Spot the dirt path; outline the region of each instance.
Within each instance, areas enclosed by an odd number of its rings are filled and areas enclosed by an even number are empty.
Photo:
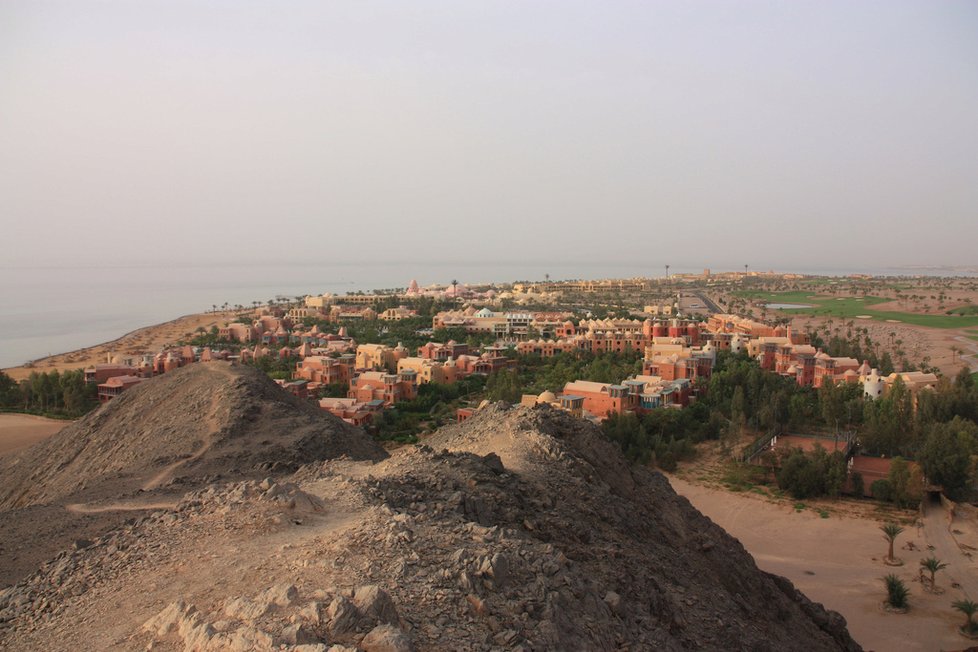
[[[951,600],[965,597],[972,600],[978,599],[978,570],[968,553],[962,550],[950,531],[955,525],[949,520],[947,510],[940,504],[927,504],[923,521],[923,532],[928,545],[933,546],[932,555],[947,564],[947,568],[938,575],[938,585],[949,589],[948,593],[952,595]],[[949,588],[952,582],[957,583],[965,596],[957,595]]]
[[[173,478],[174,472],[185,464],[194,462],[205,454],[216,441],[215,435],[219,432],[220,428],[217,417],[217,411],[221,402],[221,396],[216,392],[212,397],[205,422],[207,430],[203,444],[189,457],[175,461],[163,469],[144,484],[141,488],[146,491],[158,488]],[[229,380],[232,376],[228,368],[223,365],[206,365],[206,369],[212,373],[217,373]]]
[[[120,511],[134,511],[164,509],[174,509],[178,503],[175,501],[163,502],[141,503],[135,502],[129,503],[119,502],[115,502],[102,505],[79,503],[65,505],[65,509],[69,512],[77,514],[90,514]]]
[[[961,360],[967,364],[972,372],[974,373],[978,372],[978,342],[965,336],[957,336],[954,339],[963,345],[964,348],[971,352],[960,353]]]

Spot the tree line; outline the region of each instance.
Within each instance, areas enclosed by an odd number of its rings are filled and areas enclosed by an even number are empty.
[[[694,404],[683,410],[660,409],[639,415],[612,416],[602,424],[606,434],[619,444],[630,460],[671,470],[676,462],[695,453],[694,444],[707,439],[735,440],[745,433],[756,433],[761,440],[777,434],[801,431],[829,436],[854,436],[862,453],[895,459],[890,477],[874,488],[873,493],[898,502],[911,502],[924,480],[916,477],[907,461],[916,461],[928,482],[943,486],[947,494],[958,499],[967,495],[971,488],[978,458],[978,389],[971,374],[965,369],[953,379],[941,378],[935,388],[914,393],[898,378],[881,399],[865,398],[861,383],[826,383],[819,388],[801,387],[792,379],[762,370],[757,362],[743,354],[719,353],[711,379],[697,381],[698,397]],[[778,484],[798,497],[839,494],[846,482],[845,461],[841,453],[806,453],[790,452],[778,461]]]
[[[81,369],[61,372],[56,370],[48,372],[32,372],[28,378],[17,382],[0,370],[0,410],[23,412],[58,418],[79,418],[98,406],[97,387],[92,383],[86,383]]]

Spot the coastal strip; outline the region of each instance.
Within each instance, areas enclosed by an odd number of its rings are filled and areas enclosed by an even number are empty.
[[[238,313],[231,311],[220,311],[185,315],[169,321],[157,324],[141,327],[110,341],[97,344],[72,351],[44,357],[24,365],[3,369],[5,373],[15,380],[25,379],[33,372],[63,371],[84,368],[92,365],[107,362],[107,355],[117,353],[156,352],[166,345],[171,344],[182,338],[191,337],[198,328],[209,329],[213,326],[220,326]]]

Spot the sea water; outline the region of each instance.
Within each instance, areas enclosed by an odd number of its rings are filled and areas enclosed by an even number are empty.
[[[509,282],[521,280],[542,281],[548,273],[551,278],[616,278],[654,275],[656,270],[640,265],[623,265],[461,264],[419,264],[371,263],[344,265],[243,263],[235,265],[121,266],[78,266],[0,267],[0,368],[19,365],[28,361],[110,341],[139,328],[230,304],[251,307],[253,300],[265,304],[269,299],[327,293],[337,294],[378,289],[406,288],[413,278],[423,286],[431,284]]]

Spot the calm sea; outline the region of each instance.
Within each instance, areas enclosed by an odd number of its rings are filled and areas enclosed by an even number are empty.
[[[68,267],[0,267],[0,367],[15,366],[34,359],[112,340],[140,327],[211,309],[213,305],[262,303],[274,297],[404,287],[414,278],[423,286],[434,283],[448,284],[455,278],[461,283],[507,282],[522,280],[543,280],[547,273],[554,279],[589,278],[619,278],[662,275],[663,267],[637,264],[467,264],[273,265]],[[671,273],[701,272],[703,267],[673,267]],[[808,270],[812,273],[841,274],[860,271]],[[912,273],[878,270],[874,273]]]

